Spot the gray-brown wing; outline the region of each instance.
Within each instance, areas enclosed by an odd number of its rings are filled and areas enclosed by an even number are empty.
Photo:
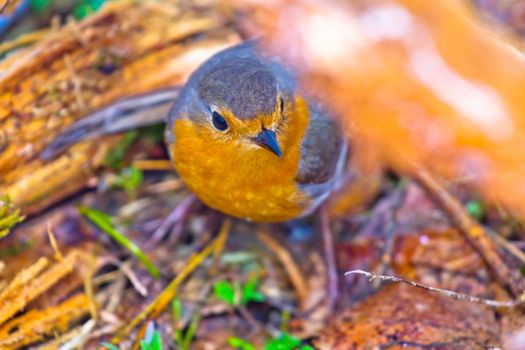
[[[299,184],[306,185],[324,184],[331,181],[335,175],[338,165],[341,161],[342,152],[344,151],[344,142],[341,130],[337,122],[330,118],[318,108],[314,107],[311,110],[309,126],[302,144],[301,157],[298,173],[296,179]]]
[[[70,146],[83,140],[91,139],[105,135],[119,133],[140,127],[156,124],[163,122],[168,111],[173,103],[179,92],[179,88],[173,87],[149,92],[129,97],[98,110],[71,125],[59,134],[52,143],[41,152],[40,157],[43,160],[48,161],[56,157]]]

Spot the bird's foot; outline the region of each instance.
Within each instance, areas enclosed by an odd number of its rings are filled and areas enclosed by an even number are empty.
[[[197,201],[197,199],[192,193],[182,200],[170,214],[165,218],[146,243],[146,246],[152,247],[160,243],[165,237],[169,232],[172,240],[176,240],[179,235],[181,234],[186,220],[191,212],[194,205]]]
[[[332,232],[330,226],[330,220],[327,205],[323,204],[320,209],[321,228],[324,246],[325,259],[327,264],[328,284],[328,296],[330,305],[333,309],[335,305],[338,297],[338,274],[335,251],[335,247]]]

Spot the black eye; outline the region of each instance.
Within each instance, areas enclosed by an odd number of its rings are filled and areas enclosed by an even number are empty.
[[[283,113],[284,113],[284,102],[283,97],[280,97],[280,112]]]
[[[215,111],[213,111],[212,114],[212,123],[215,128],[220,131],[225,131],[228,127],[228,125],[226,121],[222,115]]]

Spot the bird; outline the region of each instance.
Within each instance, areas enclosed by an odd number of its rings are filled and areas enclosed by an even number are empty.
[[[301,87],[296,72],[278,57],[262,53],[258,46],[259,40],[250,40],[220,51],[201,64],[191,75],[182,88],[167,89],[120,101],[77,122],[58,136],[40,155],[43,160],[50,160],[70,145],[84,139],[122,131],[157,122],[158,113],[148,113],[147,109],[166,110],[165,143],[173,165],[182,180],[202,203],[224,214],[249,221],[273,223],[298,221],[319,209],[327,265],[329,298],[332,306],[337,297],[337,268],[326,203],[328,196],[349,184],[349,157],[347,133],[321,102]],[[184,207],[189,207],[185,200]]]
[[[182,180],[204,204],[230,216],[257,222],[283,222],[307,216],[312,213],[341,185],[347,160],[347,142],[343,129],[324,107],[302,89],[294,72],[280,58],[260,53],[256,41],[252,40],[226,49],[214,55],[194,71],[178,95],[167,117],[165,139],[172,162]]]
[[[49,161],[65,150],[68,146],[85,139],[121,132],[138,127],[158,123],[162,118],[166,122],[165,141],[172,163],[183,181],[202,202],[220,212],[245,220],[261,222],[281,222],[301,218],[312,214],[330,195],[348,182],[348,154],[347,135],[341,126],[322,103],[303,90],[294,71],[278,57],[262,53],[258,46],[259,40],[250,40],[222,50],[211,57],[193,72],[182,88],[174,87],[143,94],[119,101],[84,118],[70,126],[54,139],[40,154],[42,160]]]

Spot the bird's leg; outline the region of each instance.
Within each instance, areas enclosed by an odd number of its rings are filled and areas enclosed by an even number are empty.
[[[185,219],[186,219],[191,211],[192,206],[197,201],[196,197],[192,194],[190,194],[181,201],[176,207],[162,222],[152,235],[150,239],[147,241],[146,245],[153,246],[159,243],[171,229],[173,236],[179,235],[182,230]]]
[[[329,298],[330,306],[334,306],[337,300],[338,294],[338,273],[336,261],[335,249],[332,232],[330,226],[330,222],[327,204],[323,204],[320,208],[321,227],[324,246],[325,257],[327,264],[328,286],[328,294]]]
[[[392,197],[392,206],[390,210],[388,221],[390,221],[385,231],[385,243],[381,258],[381,263],[378,269],[378,274],[385,274],[387,270],[391,268],[394,240],[398,222],[398,213],[400,208],[403,204],[407,190],[406,180],[402,180],[399,186],[394,193]],[[378,278],[373,283],[374,288],[378,288],[381,282]]]

